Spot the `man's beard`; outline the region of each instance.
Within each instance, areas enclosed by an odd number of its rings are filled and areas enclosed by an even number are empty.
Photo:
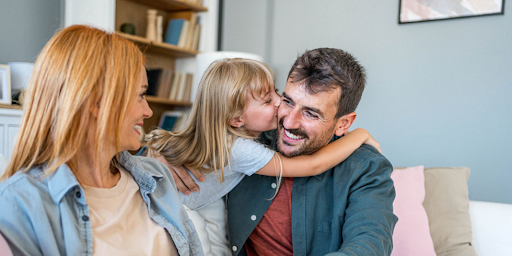
[[[318,137],[311,140],[307,133],[304,129],[298,128],[300,129],[287,129],[287,131],[296,135],[303,137],[304,142],[299,148],[295,148],[292,152],[286,153],[282,152],[280,148],[283,144],[287,146],[291,146],[282,140],[283,133],[285,128],[283,124],[285,119],[283,117],[279,122],[278,129],[277,146],[277,150],[284,155],[288,157],[292,157],[302,155],[309,155],[314,153],[329,143],[334,133],[330,134],[322,134]],[[333,127],[328,130],[333,131],[334,129],[334,124]]]

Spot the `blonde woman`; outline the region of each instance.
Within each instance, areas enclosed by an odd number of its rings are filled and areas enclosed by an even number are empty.
[[[147,79],[143,65],[144,59],[139,49],[132,43],[116,35],[85,26],[71,26],[60,31],[47,43],[37,60],[25,100],[24,111],[19,136],[0,188],[0,231],[16,255],[203,255],[200,243],[193,226],[179,200],[174,182],[166,167],[153,159],[132,156],[125,150],[135,150],[140,147],[139,136],[143,120],[153,115],[145,98]]]
[[[155,130],[150,133],[148,142],[149,154],[173,166],[185,165],[190,168],[201,170],[205,174],[205,181],[199,184],[199,192],[188,195],[180,194],[183,204],[194,211],[188,211],[198,231],[206,255],[230,255],[225,232],[224,205],[221,198],[234,188],[245,176],[255,174],[282,177],[300,177],[313,176],[324,172],[345,159],[364,143],[380,148],[378,144],[365,129],[357,129],[346,136],[331,143],[312,155],[304,155],[290,158],[265,147],[254,140],[263,132],[277,128],[277,109],[280,104],[280,98],[276,91],[274,84],[275,77],[273,71],[263,63],[252,60],[235,58],[216,61],[206,70],[200,83],[197,96],[189,118],[184,129],[174,133],[163,130]],[[294,134],[302,134],[298,131]]]

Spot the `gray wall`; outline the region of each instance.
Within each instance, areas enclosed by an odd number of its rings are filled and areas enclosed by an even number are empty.
[[[0,64],[6,64],[9,62],[34,62],[37,56],[46,43],[53,35],[61,25],[61,15],[62,5],[61,0],[14,0],[0,0]]]
[[[357,112],[358,117],[353,127],[366,127],[381,144],[384,153],[395,166],[466,166],[472,169],[469,184],[470,199],[512,203],[512,136],[508,134],[512,124],[512,69],[512,8],[510,4],[505,6],[505,15],[398,25],[398,0],[351,1],[347,0],[296,0],[262,1],[259,5],[247,0],[225,0],[223,50],[235,50],[261,54],[276,72],[278,79],[276,84],[280,89],[284,88],[287,73],[296,56],[307,49],[322,47],[332,47],[344,49],[354,54],[367,69],[368,84]]]

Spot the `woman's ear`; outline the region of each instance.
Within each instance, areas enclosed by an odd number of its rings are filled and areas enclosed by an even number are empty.
[[[335,130],[335,134],[336,136],[340,136],[344,134],[350,127],[353,123],[354,122],[357,115],[355,112],[351,112],[351,113],[345,115],[339,118],[336,124]]]
[[[89,109],[92,115],[95,119],[97,119],[99,114],[99,103],[94,104],[93,106],[89,107]]]
[[[244,123],[241,117],[234,117],[236,118],[231,118],[229,122],[230,126],[235,127],[233,128],[238,128],[242,126],[243,126]]]

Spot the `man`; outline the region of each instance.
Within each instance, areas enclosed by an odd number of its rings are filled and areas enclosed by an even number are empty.
[[[393,212],[392,204],[395,196],[394,186],[390,177],[392,167],[388,160],[372,147],[364,144],[346,160],[327,172],[313,177],[297,178],[285,178],[276,196],[274,196],[277,185],[275,178],[257,175],[247,177],[228,195],[228,232],[233,255],[324,255],[335,251],[339,255],[390,255],[392,248],[392,235],[397,219]],[[286,156],[294,156],[313,153],[347,131],[355,119],[356,115],[355,110],[360,100],[365,84],[364,70],[350,54],[338,49],[322,48],[308,51],[298,58],[290,71],[278,113],[279,124],[277,132],[267,133],[265,138],[261,138],[262,142],[266,142]]]
[[[390,255],[392,248],[392,233],[397,220],[392,207],[395,194],[393,183],[390,177],[392,167],[388,160],[371,146],[363,145],[344,161],[325,173],[313,177],[297,178],[285,178],[279,186],[275,177],[255,175],[246,177],[229,194],[227,198],[229,240],[233,255],[326,255]],[[296,60],[289,73],[278,114],[279,125],[277,131],[266,132],[260,137],[260,141],[267,144],[287,156],[294,156],[313,153],[345,133],[356,118],[355,110],[360,100],[365,84],[364,70],[353,56],[341,50],[328,48],[321,48],[306,52]],[[185,193],[190,189],[194,192],[197,188],[188,173],[174,175],[178,188]],[[202,174],[192,172],[199,181]]]

